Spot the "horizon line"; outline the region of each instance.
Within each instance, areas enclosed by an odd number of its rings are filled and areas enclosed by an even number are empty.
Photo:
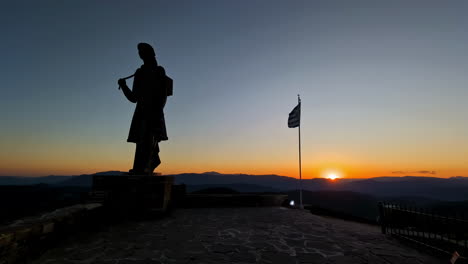
[[[414,177],[435,178],[444,179],[457,178],[459,177],[464,178],[468,178],[468,176],[459,175],[451,176],[439,176],[417,175],[403,175],[399,176],[391,175],[393,176],[385,175],[380,176],[366,177],[339,177],[334,180],[351,179],[362,179],[385,178],[395,178]],[[215,171],[207,171],[205,172],[186,172],[171,174],[162,174],[167,176],[185,174],[208,174],[231,175],[238,175],[261,176],[274,176],[291,178],[296,179],[300,179],[292,176],[281,175],[273,173],[269,174],[260,174],[236,173],[223,173]],[[54,176],[59,177],[73,177],[87,175],[92,175],[100,173],[115,172],[124,173],[127,171],[116,171],[110,170],[108,171],[102,171],[93,173],[85,174],[61,175],[54,174],[46,175],[31,176],[25,175],[0,175],[0,177],[22,177],[27,178],[46,177],[50,177]],[[304,180],[319,179],[329,179],[326,177],[316,177],[312,178],[303,178]]]

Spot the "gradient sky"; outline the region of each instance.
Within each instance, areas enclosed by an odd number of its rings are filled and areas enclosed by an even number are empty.
[[[303,177],[308,178],[319,177],[333,171],[344,177],[423,175],[442,177],[461,175],[468,176],[468,15],[468,1],[158,1],[20,1],[3,2],[0,11],[1,96],[0,101],[0,175],[78,174],[109,170],[128,170],[133,163],[134,144],[125,143],[134,107],[117,88],[117,79],[131,74],[142,64],[137,54],[136,43],[147,42],[154,45],[159,62],[174,80],[174,96],[169,99],[165,110],[169,140],[160,144],[162,164],[156,171],[167,173],[216,171],[227,173],[278,174],[298,177],[297,130],[286,127],[288,114],[297,103],[297,93],[302,97],[302,121]]]

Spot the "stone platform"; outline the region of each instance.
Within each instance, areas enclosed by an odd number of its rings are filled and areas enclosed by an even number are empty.
[[[380,233],[380,227],[313,215],[305,211],[275,207],[249,208],[212,208],[178,209],[170,216],[159,220],[132,222],[112,226],[98,233],[83,234],[69,239],[56,248],[49,250],[32,264],[59,264],[82,263],[109,264],[208,263],[278,263],[282,264],[295,263],[338,263],[401,264],[405,263],[420,264],[447,263],[408,247]]]
[[[151,211],[164,212],[168,209],[170,201],[172,187],[174,180],[172,176],[159,176],[137,175],[93,175],[92,196],[99,197],[100,201],[94,201],[103,203],[106,208],[109,212],[116,213],[146,212]]]

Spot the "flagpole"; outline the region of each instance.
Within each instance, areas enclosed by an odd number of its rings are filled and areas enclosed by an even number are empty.
[[[303,209],[302,192],[302,181],[301,164],[301,141],[300,124],[301,122],[299,121],[298,131],[299,143],[299,173],[300,179],[299,183],[300,201],[300,209]],[[298,102],[299,106],[301,102],[300,98],[300,96],[298,93]],[[300,107],[301,109],[301,106]]]

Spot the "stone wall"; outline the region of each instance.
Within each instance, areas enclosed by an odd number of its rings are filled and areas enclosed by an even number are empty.
[[[103,211],[102,204],[96,203],[91,204],[79,204],[72,206],[59,209],[36,217],[32,217],[19,220],[9,225],[0,228],[0,264],[22,263],[28,259],[36,257],[52,246],[64,236],[86,229],[98,227],[96,221],[102,218]]]

